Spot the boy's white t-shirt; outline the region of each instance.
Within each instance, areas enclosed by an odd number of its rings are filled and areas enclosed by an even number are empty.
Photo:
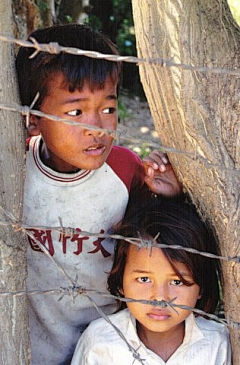
[[[157,365],[231,365],[231,350],[228,330],[224,325],[201,317],[195,317],[191,313],[187,318],[185,322],[185,336],[183,342],[166,363],[158,355],[147,348],[140,340],[137,334],[136,327],[136,321],[127,309],[114,314],[109,316],[110,321],[119,329],[126,339],[127,343],[122,339],[113,327],[102,318],[92,322],[82,335],[77,345],[71,365],[130,365],[134,364]],[[135,354],[130,349],[130,345],[135,352]],[[138,362],[137,358],[143,360]]]
[[[45,255],[34,240],[29,237],[28,258],[28,268],[27,291],[44,291],[54,289],[59,289],[59,293],[29,295],[29,317],[31,348],[31,365],[60,364],[67,364],[71,357],[80,334],[89,322],[100,316],[88,298],[83,295],[67,295],[67,289],[71,287],[72,283],[57,265],[61,266],[69,277],[85,288],[107,292],[106,279],[112,265],[113,241],[96,237],[79,236],[78,232],[61,234],[60,230],[49,227],[70,227],[80,231],[95,233],[111,233],[111,228],[120,221],[124,214],[129,198],[130,191],[134,192],[143,185],[143,169],[139,158],[132,152],[122,147],[113,147],[107,160],[99,169],[91,171],[80,170],[79,172],[69,174],[58,173],[42,164],[39,155],[41,136],[30,138],[29,148],[27,155],[27,171],[24,190],[24,202],[23,217],[24,223],[31,227],[29,231],[35,239],[43,244],[56,263],[52,262],[50,258]],[[115,303],[112,299],[98,295],[91,295],[105,313],[110,314],[115,310]]]

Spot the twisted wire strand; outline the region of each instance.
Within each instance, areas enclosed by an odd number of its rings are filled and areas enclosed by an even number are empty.
[[[65,47],[60,45],[56,42],[51,42],[47,44],[43,43],[43,44],[37,42],[37,40],[31,37],[31,42],[29,41],[18,39],[4,35],[0,35],[0,40],[9,43],[18,45],[24,47],[31,48],[35,48],[35,50],[29,58],[33,58],[40,52],[47,52],[53,54],[58,54],[62,52],[78,56],[84,56],[92,58],[101,59],[105,59],[109,61],[118,62],[125,62],[138,64],[152,64],[167,68],[174,67],[182,68],[184,70],[222,74],[227,74],[233,76],[240,76],[240,69],[231,70],[225,68],[215,67],[195,66],[187,64],[174,62],[171,60],[167,60],[159,58],[140,58],[132,56],[125,56],[109,54],[103,54],[99,52],[87,50],[84,50],[72,47]]]

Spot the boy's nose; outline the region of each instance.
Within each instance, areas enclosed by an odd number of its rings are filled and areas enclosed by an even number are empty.
[[[98,114],[95,114],[90,117],[91,116],[89,116],[86,122],[86,124],[92,127],[94,128],[93,129],[88,129],[86,128],[84,131],[86,136],[92,136],[90,135],[98,136],[104,132],[100,129],[103,128],[101,120]],[[95,128],[93,127],[98,128],[96,129],[94,129]]]
[[[104,131],[100,129],[96,130],[98,129],[94,130],[96,129],[85,129],[84,131],[84,135],[87,136],[99,136],[104,134]]]

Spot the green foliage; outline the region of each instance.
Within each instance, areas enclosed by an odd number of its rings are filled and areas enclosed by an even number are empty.
[[[134,152],[138,154],[141,159],[143,159],[145,157],[149,156],[149,154],[150,154],[152,150],[148,145],[147,143],[143,142],[141,144],[137,146],[133,146],[132,149]]]
[[[131,19],[123,19],[123,21],[119,29],[116,39],[116,41],[118,48],[120,54],[128,56],[135,56],[136,54],[136,42],[135,37],[134,28],[132,24]]]
[[[119,25],[116,40],[117,46],[118,44],[119,53],[124,55],[135,56],[136,54],[136,44],[134,27],[133,20],[132,11],[131,0],[124,0],[126,1],[118,0],[113,0],[113,18],[116,19],[116,23]]]
[[[86,23],[95,29],[101,31],[109,36],[113,42],[117,45],[119,54],[125,56],[137,56],[135,33],[132,10],[132,4],[131,0],[109,0],[101,1],[101,7],[99,4],[99,0],[92,0],[91,4],[93,5],[92,13],[90,13]],[[123,63],[123,80],[122,87],[128,90],[133,95],[137,95],[143,98],[145,95],[142,86],[140,82],[139,71],[135,64]]]
[[[123,101],[122,102],[121,95],[118,99],[118,116],[120,121],[126,119],[126,118],[130,118],[132,115],[128,110],[126,106]]]
[[[112,12],[109,16],[108,21],[116,31],[113,41],[117,44],[118,48],[120,54],[129,56],[136,55],[136,45],[134,28],[133,21],[132,11],[131,0],[112,0]],[[92,27],[101,31],[106,32],[99,13],[99,16],[90,13],[88,18],[85,22]],[[102,7],[106,6],[103,1]]]
[[[86,18],[85,23],[86,24],[90,26],[91,28],[101,30],[102,28],[102,23],[99,17],[98,17],[94,15],[90,15],[90,16]]]
[[[48,9],[48,3],[46,1],[42,0],[39,2],[39,6],[38,4],[41,13],[44,12],[46,12]]]
[[[66,15],[65,17],[66,21],[66,23],[72,23],[73,21],[72,17],[70,15]]]

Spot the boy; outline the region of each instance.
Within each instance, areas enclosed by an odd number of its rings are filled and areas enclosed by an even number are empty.
[[[112,146],[113,136],[100,131],[67,124],[31,115],[28,130],[31,137],[28,147],[23,216],[24,223],[31,227],[29,230],[35,239],[29,239],[28,258],[28,273],[27,286],[28,290],[45,290],[69,286],[69,281],[42,251],[36,242],[42,243],[57,263],[63,267],[66,273],[84,287],[105,292],[107,273],[111,267],[111,256],[113,249],[111,242],[95,237],[81,236],[77,233],[71,235],[63,234],[53,229],[40,230],[33,227],[57,227],[61,217],[63,226],[75,228],[78,233],[82,231],[106,233],[123,217],[128,203],[130,192],[132,197],[137,197],[144,184],[144,172],[143,165],[135,154],[122,147]],[[34,109],[87,125],[107,129],[114,132],[117,127],[117,98],[121,72],[121,64],[114,62],[64,54],[52,54],[41,52],[31,59],[28,57],[33,53],[33,49],[21,48],[18,54],[16,63],[19,83],[20,96],[23,105],[30,105],[36,94],[40,94]],[[29,296],[29,312],[32,365],[38,364],[68,364],[70,360],[79,336],[88,323],[99,316],[87,298],[79,295],[74,302],[70,296],[63,296],[60,302],[58,295],[42,295]],[[109,54],[117,54],[116,48],[104,35],[96,33],[86,26],[69,24],[35,31],[30,35],[40,43],[58,42],[62,46],[74,47]],[[165,167],[156,151],[147,162],[148,175],[145,179],[154,192],[171,194],[179,191],[179,186],[172,170]],[[96,302],[107,315],[115,310],[115,301],[99,296],[95,296]],[[156,161],[164,173],[163,180]]]

